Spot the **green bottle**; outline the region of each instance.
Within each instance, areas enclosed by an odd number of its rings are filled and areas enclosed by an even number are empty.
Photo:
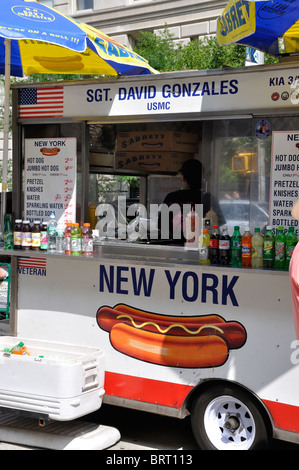
[[[82,237],[81,230],[78,223],[75,223],[72,228],[71,231],[70,235],[71,243],[71,255],[73,255],[77,256],[82,254]]]
[[[277,269],[284,270],[285,268],[285,261],[286,243],[285,239],[284,228],[281,226],[279,226],[275,238],[275,268]]]
[[[4,229],[3,233],[4,241],[4,249],[7,250],[13,250],[13,232],[11,226],[10,219],[10,215],[8,214],[5,215],[4,224]]]
[[[287,232],[286,239],[286,266],[287,270],[289,268],[289,264],[294,250],[298,240],[294,230],[294,227],[289,227],[288,234]]]
[[[242,265],[241,259],[242,251],[242,246],[241,242],[242,238],[239,228],[239,226],[235,226],[233,234],[231,240],[231,266],[234,267],[241,267]]]
[[[271,225],[266,227],[266,232],[264,236],[264,244],[263,251],[264,249],[263,258],[263,264],[264,268],[268,269],[272,269],[274,266],[274,236]]]

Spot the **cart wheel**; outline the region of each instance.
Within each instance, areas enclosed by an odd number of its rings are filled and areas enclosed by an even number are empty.
[[[200,448],[207,450],[251,450],[260,448],[264,449],[267,447],[268,439],[266,426],[259,410],[248,394],[242,390],[231,386],[220,386],[212,387],[205,391],[194,401],[191,412],[191,423],[194,436]]]

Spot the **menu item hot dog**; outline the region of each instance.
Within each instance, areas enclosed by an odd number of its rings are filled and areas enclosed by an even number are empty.
[[[242,325],[236,322],[227,322],[221,317],[217,315],[193,316],[184,317],[178,316],[161,315],[143,311],[120,304],[112,308],[104,306],[99,309],[97,313],[97,321],[99,326],[104,330],[109,332],[119,323],[126,324],[145,331],[149,331],[158,334],[170,336],[183,336],[188,337],[214,335],[218,336],[226,342],[229,349],[236,349],[241,347],[245,343],[246,337],[246,332]]]
[[[115,349],[127,355],[143,361],[166,366],[190,368],[207,367],[214,367],[222,365],[227,360],[228,354],[228,348],[226,342],[218,336],[213,335],[198,337],[189,337],[164,335],[138,329],[128,325],[120,323],[114,326],[111,331],[110,337],[111,343]]]
[[[45,156],[54,156],[58,154],[60,150],[59,148],[55,147],[47,148],[49,147],[44,147],[40,149],[41,153]]]

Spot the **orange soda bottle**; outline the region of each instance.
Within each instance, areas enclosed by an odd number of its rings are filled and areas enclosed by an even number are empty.
[[[252,236],[250,232],[250,227],[246,227],[245,230],[244,234],[242,237],[242,242],[241,240],[242,248],[242,257],[241,255],[242,266],[249,267],[251,267],[252,247]]]

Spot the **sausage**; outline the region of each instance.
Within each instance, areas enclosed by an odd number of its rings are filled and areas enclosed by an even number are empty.
[[[137,329],[128,325],[119,323],[113,326],[110,335],[110,340],[113,347],[124,354],[143,361],[166,366],[190,368],[216,367],[224,364],[228,357],[228,348],[226,342],[218,336],[214,335],[193,337],[162,335],[147,331]]]

